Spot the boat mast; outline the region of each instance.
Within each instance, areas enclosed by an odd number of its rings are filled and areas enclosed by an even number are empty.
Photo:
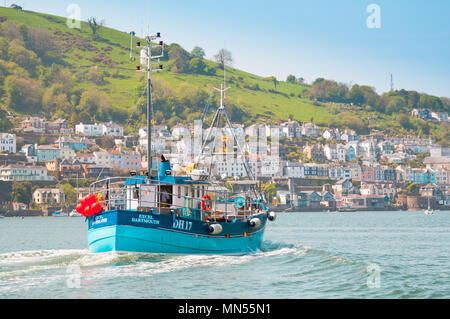
[[[155,35],[149,35],[145,38],[147,45],[142,47],[140,55],[140,61],[141,65],[145,66],[147,70],[141,70],[140,66],[137,67],[137,71],[147,72],[147,88],[146,86],[147,94],[147,172],[149,178],[151,178],[152,161],[151,150],[151,141],[152,111],[152,95],[151,89],[152,85],[151,80],[151,72],[161,71],[163,67],[160,63],[160,58],[164,58],[164,44],[162,40],[156,45],[152,45],[152,42],[161,37],[159,32]],[[159,48],[161,52],[157,55],[153,55],[151,50],[155,48]],[[158,64],[158,68],[152,71],[152,64]],[[137,42],[137,48],[141,47],[140,42]],[[131,32],[131,36],[133,36],[135,32]],[[132,55],[131,57],[132,61],[134,58]]]
[[[245,157],[245,154],[234,132],[232,124],[229,118],[226,110],[224,105],[225,93],[230,87],[226,88],[225,65],[224,66],[224,83],[222,84],[220,89],[215,87],[212,88],[220,92],[220,105],[217,110],[212,121],[207,135],[202,147],[200,154],[194,162],[198,163],[200,155],[204,152],[208,141],[210,137],[214,126],[219,120],[220,115],[223,115],[226,121],[226,124],[230,130],[232,136],[242,157],[244,169],[247,175],[253,182],[257,182],[256,178],[249,166]],[[261,193],[254,188],[253,191],[255,196],[261,199]]]
[[[148,44],[147,49],[147,55],[149,58],[147,59],[148,63],[147,68],[148,68],[147,75],[147,138],[147,164],[148,178],[151,179],[152,160],[151,151],[151,124],[152,116],[151,107],[152,105],[151,86],[151,40],[148,36],[147,39]]]

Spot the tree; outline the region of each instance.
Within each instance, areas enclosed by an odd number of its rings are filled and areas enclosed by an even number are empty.
[[[11,194],[11,199],[12,197],[13,202],[23,203],[29,205],[31,201],[32,197],[32,186],[31,182],[13,182]]]
[[[204,49],[198,46],[195,46],[191,52],[191,56],[192,55],[195,57],[199,57],[197,58],[203,59],[206,55],[204,50],[202,50]]]
[[[76,190],[71,184],[67,183],[62,186],[62,191],[64,192],[65,198],[66,203],[70,205],[71,204],[75,204],[77,201],[77,192]]]
[[[9,45],[8,54],[9,60],[16,63],[21,67],[29,71],[31,75],[35,75],[37,66],[41,64],[41,60],[34,51],[29,50],[22,46],[20,42],[17,39],[12,41]]]
[[[183,73],[188,71],[189,69],[189,62],[190,58],[189,55],[180,45],[176,44],[171,44],[168,50],[168,54],[170,63],[169,67],[172,72],[179,73]]]
[[[87,74],[87,79],[97,85],[101,85],[104,84],[104,73],[101,69],[100,71],[97,66],[95,66],[90,68]]]
[[[400,124],[404,129],[408,130],[412,128],[412,127],[409,116],[406,114],[401,114],[397,119]]]
[[[286,81],[290,83],[294,83],[293,84],[297,83],[297,80],[295,76],[293,75],[288,75]]]
[[[356,105],[361,105],[365,102],[364,95],[359,85],[355,84],[356,85],[353,85],[349,93],[349,100]]]
[[[402,108],[406,106],[406,103],[404,99],[400,96],[393,96],[392,98],[391,96],[385,110],[387,114],[400,113],[398,112],[402,110]]]
[[[274,84],[274,88],[276,89],[278,82],[277,78],[274,76],[269,76],[271,77],[266,77],[265,79],[272,82]]]
[[[43,110],[48,114],[53,114],[56,110],[60,110],[65,113],[71,113],[73,108],[72,104],[68,101],[68,97],[63,88],[62,84],[56,84],[45,90],[42,99],[42,104]]]
[[[115,147],[115,141],[114,137],[110,135],[105,135],[107,136],[100,137],[95,140],[97,145],[104,149],[111,149]]]
[[[204,60],[198,57],[194,57],[189,63],[189,67],[190,71],[196,73],[200,74],[205,73],[206,64],[205,64]]]
[[[268,202],[271,202],[272,198],[276,196],[277,185],[273,183],[269,183],[271,184],[262,184],[261,187],[261,191],[263,192],[265,197]]]
[[[218,63],[220,68],[223,68],[227,65],[231,65],[233,62],[233,60],[231,52],[225,49],[221,49],[214,57],[214,60]]]
[[[107,113],[110,112],[110,103],[106,94],[106,93],[99,91],[95,88],[91,88],[86,91],[82,93],[79,106],[78,107],[79,110],[86,111],[90,114],[92,118],[96,117],[101,120],[108,120],[108,118],[99,118],[100,113],[107,117]]]
[[[417,107],[418,103],[419,103],[420,95],[415,91],[410,91],[408,95],[408,106],[409,108],[413,108]]]
[[[101,20],[101,21],[94,17],[90,17],[87,21],[90,28],[92,32],[93,36],[93,37],[95,40],[98,36],[98,32],[104,25],[104,20]]]
[[[40,108],[41,99],[40,92],[40,86],[38,82],[32,79],[18,78],[14,76],[8,76],[5,81],[6,102],[8,107],[18,112],[27,113],[32,113],[36,114]]]

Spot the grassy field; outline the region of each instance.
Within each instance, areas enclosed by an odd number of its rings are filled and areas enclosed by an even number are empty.
[[[36,27],[49,30],[57,40],[61,52],[60,56],[76,77],[78,71],[97,65],[102,66],[102,62],[97,63],[92,61],[95,57],[110,59],[116,68],[104,69],[117,76],[106,76],[104,84],[96,87],[100,90],[106,92],[113,108],[121,109],[130,112],[136,111],[133,102],[133,94],[137,87],[145,81],[142,73],[136,72],[135,69],[138,62],[131,62],[129,58],[130,35],[126,32],[120,31],[105,27],[100,30],[98,40],[92,40],[92,34],[87,22],[81,22],[81,29],[72,29],[67,27],[65,18],[50,15],[4,8],[0,8],[0,16],[8,17],[6,23],[23,23],[31,27]],[[315,123],[326,123],[327,119],[331,116],[326,107],[319,105],[314,105],[312,101],[304,97],[309,87],[280,81],[275,88],[274,83],[259,76],[251,74],[232,68],[227,68],[227,84],[231,89],[226,93],[229,100],[256,119],[268,121],[285,120],[290,116],[299,121],[309,121],[313,117]],[[177,87],[183,83],[188,83],[196,88],[210,92],[213,86],[220,86],[223,80],[223,70],[218,70],[215,76],[175,73],[166,71],[152,75],[165,82],[175,91]],[[81,89],[87,89],[90,85],[79,80],[76,85]],[[208,65],[218,67],[214,62],[206,61]]]

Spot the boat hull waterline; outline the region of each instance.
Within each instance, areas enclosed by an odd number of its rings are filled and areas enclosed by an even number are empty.
[[[168,215],[145,212],[114,210],[101,213],[89,219],[88,242],[90,251],[94,253],[100,253],[112,251],[123,252],[156,253],[181,254],[245,254],[260,250],[268,214],[262,213],[253,217],[261,220],[259,227],[251,227],[247,221],[224,222],[204,221]],[[218,224],[223,228],[219,234],[212,235],[209,226]]]

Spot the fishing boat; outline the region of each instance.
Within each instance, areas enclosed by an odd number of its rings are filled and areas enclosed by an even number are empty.
[[[76,211],[77,210],[73,210],[69,213],[69,217],[84,217]]]
[[[69,216],[68,214],[62,211],[56,211],[51,215],[54,217],[65,217]]]
[[[76,210],[84,216],[88,222],[88,244],[91,252],[98,253],[113,251],[124,252],[189,254],[242,254],[254,252],[260,249],[267,222],[276,220],[276,214],[268,210],[264,197],[256,187],[250,191],[242,193],[233,193],[224,188],[217,187],[219,183],[212,181],[206,172],[193,165],[194,169],[184,175],[179,175],[175,173],[170,162],[161,154],[157,173],[152,173],[151,135],[151,78],[152,42],[161,35],[146,37],[148,44],[146,51],[140,56],[146,58],[148,79],[147,84],[147,134],[148,138],[147,153],[147,171],[140,173],[131,171],[130,176],[109,178],[97,181],[90,186],[90,194],[81,201]],[[212,127],[220,116],[224,116],[231,129],[231,124],[223,104],[224,91],[223,85],[220,90],[221,94],[221,102],[212,122]],[[249,177],[254,178],[248,165],[244,160],[244,167]],[[210,134],[210,130],[202,148],[203,153]],[[240,151],[242,150],[234,133],[232,133]]]
[[[354,212],[358,211],[350,206],[344,206],[346,207],[342,207],[338,208],[338,212]]]

